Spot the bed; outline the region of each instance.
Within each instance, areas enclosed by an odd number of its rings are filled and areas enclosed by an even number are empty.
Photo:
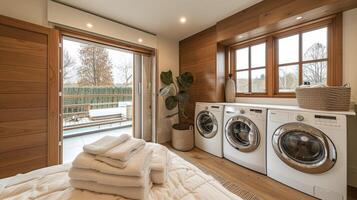
[[[69,164],[44,168],[27,173],[3,179],[0,179],[0,199],[5,200],[23,200],[27,199],[50,200],[123,200],[126,198],[111,195],[94,193],[89,191],[74,189],[69,183],[68,171],[71,165]],[[168,179],[167,183],[161,186],[155,185],[151,190],[148,199],[153,200],[213,200],[241,200],[243,199],[230,192],[212,177],[206,174],[196,167],[170,151],[169,158],[171,161],[169,168]]]

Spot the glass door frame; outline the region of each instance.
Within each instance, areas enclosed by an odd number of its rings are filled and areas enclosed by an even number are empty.
[[[66,27],[58,26],[54,26],[59,32],[59,84],[59,89],[58,93],[59,99],[59,142],[58,146],[59,150],[59,163],[62,164],[63,162],[63,45],[63,41],[64,37],[68,37],[95,43],[102,45],[109,46],[121,49],[135,53],[150,56],[152,59],[152,110],[152,142],[157,142],[156,126],[157,108],[156,104],[157,100],[157,79],[156,81],[157,73],[157,51],[156,49],[140,46],[131,43],[93,34],[78,30],[70,29]],[[133,125],[133,131],[135,130],[135,126],[136,122],[135,117],[137,110],[134,105],[135,105],[135,95],[134,91],[136,90],[135,85],[133,85],[133,95],[132,99],[133,105],[133,114],[134,116],[132,120]],[[133,74],[135,77],[135,68]]]

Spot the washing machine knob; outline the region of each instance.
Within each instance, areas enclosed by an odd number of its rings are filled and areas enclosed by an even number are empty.
[[[209,107],[207,106],[206,105],[205,110],[208,110]]]
[[[297,121],[303,121],[304,120],[304,116],[300,115],[297,115],[296,118]]]
[[[241,109],[240,112],[240,114],[245,114],[245,110],[243,109]]]

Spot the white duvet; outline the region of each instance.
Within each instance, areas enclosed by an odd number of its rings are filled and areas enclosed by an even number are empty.
[[[47,200],[122,200],[126,199],[119,196],[100,194],[84,190],[80,190],[72,188],[69,182],[68,171],[71,165],[61,165],[40,169],[26,174],[22,174],[4,179],[0,179],[0,200],[26,200],[30,199]],[[196,167],[171,152],[170,155],[171,164],[169,168],[167,184],[161,185],[154,185],[151,190],[149,195],[149,199],[156,200],[234,200],[243,200],[230,192],[214,179],[204,173]]]

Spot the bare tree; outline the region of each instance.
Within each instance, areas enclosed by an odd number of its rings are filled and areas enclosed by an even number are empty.
[[[113,86],[112,65],[107,50],[101,47],[96,46],[92,45],[82,45],[79,51],[81,63],[81,66],[79,67],[77,72],[79,77],[78,84],[82,86]]]
[[[67,50],[64,50],[63,53],[63,75],[64,83],[70,83],[71,80],[73,76],[73,74],[71,74],[72,69],[73,70],[76,63],[74,58],[71,56]]]
[[[314,62],[306,64],[304,64],[303,69],[303,73],[304,81],[308,81],[312,84],[318,84],[325,83],[327,78],[327,64],[326,60],[321,62]],[[304,54],[304,56],[305,60],[317,60],[326,58],[327,52],[326,46],[320,43],[316,43],[307,49],[307,50]]]
[[[283,71],[279,71],[279,76],[280,74],[279,81],[279,88],[283,90],[294,90],[298,85],[298,72],[285,71],[281,70]]]
[[[126,87],[127,87],[132,84],[133,72],[133,67],[131,63],[123,63],[125,64],[118,65],[117,68],[118,68],[120,73],[119,76],[122,84]]]

